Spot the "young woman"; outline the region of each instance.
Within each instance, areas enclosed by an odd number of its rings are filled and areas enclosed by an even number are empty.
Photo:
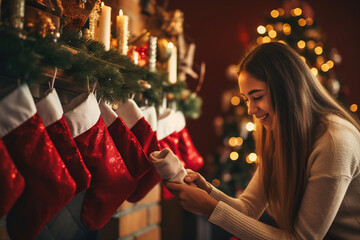
[[[247,106],[249,115],[253,115],[256,126],[255,136],[257,153],[260,158],[257,170],[243,194],[237,199],[226,195],[205,181],[201,175],[190,171],[185,181],[193,185],[176,184],[169,182],[165,185],[177,195],[183,207],[189,211],[204,215],[211,222],[219,226],[243,240],[250,239],[321,239],[325,237],[337,239],[360,239],[360,123],[325,90],[296,52],[284,44],[274,42],[261,45],[248,54],[240,64],[239,81],[240,93]],[[277,228],[262,223],[257,220],[266,208],[279,227]]]

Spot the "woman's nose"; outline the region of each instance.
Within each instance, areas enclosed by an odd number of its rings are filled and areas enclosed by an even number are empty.
[[[249,99],[248,104],[248,114],[251,115],[255,114],[258,110],[258,108],[255,102],[254,104],[254,101],[250,101]]]

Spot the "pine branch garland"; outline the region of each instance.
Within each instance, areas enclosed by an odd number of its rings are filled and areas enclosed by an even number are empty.
[[[55,42],[51,37],[31,39],[21,38],[14,32],[0,25],[0,74],[11,77],[11,81],[7,78],[0,78],[1,85],[7,85],[18,79],[22,82],[31,83],[43,83],[45,80],[46,69],[56,67],[62,69],[66,75],[70,77],[75,84],[85,87],[89,84],[97,83],[97,96],[105,101],[112,103],[120,100],[123,101],[133,95],[140,96],[157,107],[160,105],[165,93],[171,93],[176,96],[177,105],[183,107],[183,109],[193,109],[184,114],[190,117],[199,116],[200,109],[199,104],[188,100],[186,104],[180,97],[182,92],[186,87],[185,83],[168,84],[167,79],[167,74],[149,72],[146,68],[136,65],[126,56],[121,55],[116,49],[111,49],[107,52],[102,43],[82,37],[76,33],[64,33],[59,41]],[[151,87],[146,89],[140,82],[140,80],[146,81]],[[193,106],[186,106],[189,104],[193,104]]]

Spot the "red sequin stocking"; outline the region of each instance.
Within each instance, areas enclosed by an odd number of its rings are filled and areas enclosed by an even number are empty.
[[[181,158],[185,163],[186,168],[189,168],[195,171],[197,171],[204,165],[204,161],[203,159],[197,150],[191,138],[186,126],[185,118],[182,112],[178,111],[176,114],[177,121],[178,148]]]
[[[81,219],[84,226],[91,230],[97,230],[104,226],[110,219],[117,209],[128,197],[134,190],[136,186],[136,181],[130,174],[120,154],[114,144],[104,122],[100,116],[100,111],[95,97],[92,93],[88,95],[81,95],[64,107],[65,112],[64,117],[68,123],[69,127],[86,165],[90,171],[92,176],[90,187],[86,192],[81,213]]]
[[[47,133],[40,117],[36,112],[36,108],[27,85],[22,85],[6,97],[0,102],[0,112],[6,112],[7,118],[1,118],[1,126],[8,126],[10,130],[3,138],[4,143],[17,168],[24,178],[26,183],[24,191],[7,216],[7,227],[9,236],[14,239],[32,239],[36,237],[49,220],[53,218],[59,210],[65,206],[70,201],[74,195],[76,186],[49,137]]]
[[[158,137],[161,150],[162,149],[168,148],[172,150],[172,151],[178,158],[185,168],[186,167],[187,167],[181,157],[179,149],[179,144],[178,133],[176,132],[177,122],[175,111],[168,109],[166,109],[163,114],[159,116],[158,123]],[[163,184],[162,189],[162,197],[164,200],[168,200],[174,197],[174,196]]]
[[[58,152],[66,166],[70,174],[76,183],[76,194],[86,189],[90,186],[91,175],[84,163],[81,155],[78,149],[74,140],[71,135],[69,128],[63,116],[63,110],[59,99],[55,89],[51,89],[49,93],[36,104],[37,109],[38,113],[42,119],[50,138],[54,144]]]
[[[116,114],[123,119],[127,126],[132,132],[137,139],[144,151],[148,157],[151,153],[159,150],[159,144],[157,140],[156,132],[154,132],[149,124],[145,119],[141,111],[133,100],[129,100],[124,103],[116,110]],[[153,166],[150,169],[138,182],[136,190],[134,191],[128,199],[129,202],[137,202],[143,198],[153,187],[161,181],[160,177]]]
[[[0,197],[1,195],[0,202],[0,219],[9,212],[11,208],[23,192],[24,186],[24,180],[22,176],[18,171],[8,153],[4,145],[2,140],[0,138]]]
[[[107,105],[103,101],[99,105],[102,117],[114,142],[116,147],[121,155],[131,175],[137,180],[144,176],[144,175],[152,166],[150,161],[144,152],[140,144],[134,135],[126,125],[124,121],[118,117],[116,113]]]

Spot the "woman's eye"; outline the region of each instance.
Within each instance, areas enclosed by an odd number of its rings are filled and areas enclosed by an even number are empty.
[[[254,100],[258,100],[262,98],[264,96],[260,96],[258,97],[254,97]]]

